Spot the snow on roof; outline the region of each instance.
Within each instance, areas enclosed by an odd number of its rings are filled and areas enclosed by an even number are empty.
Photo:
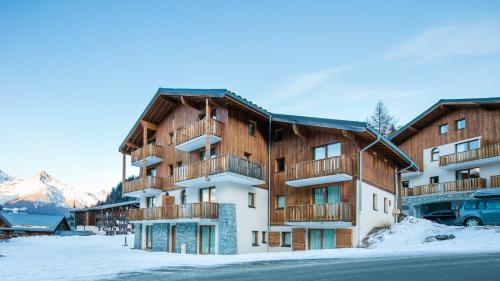
[[[64,216],[35,215],[28,214],[10,213],[0,213],[0,218],[9,226],[1,228],[3,230],[17,230],[40,231],[46,231],[51,232],[55,231],[57,227],[61,222],[63,220],[65,220]]]
[[[136,204],[140,204],[140,201],[138,200],[133,200],[131,201],[127,201],[118,203],[101,205],[93,207],[76,209],[72,210],[73,211],[84,211],[101,210],[106,209],[123,206],[131,205]]]

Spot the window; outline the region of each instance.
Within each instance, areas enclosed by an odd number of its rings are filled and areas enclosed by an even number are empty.
[[[438,161],[439,159],[439,149],[437,148],[433,148],[431,151],[431,161]]]
[[[174,168],[172,164],[169,164],[168,167],[169,175],[172,176],[174,175]]]
[[[284,209],[286,201],[285,200],[285,196],[281,195],[280,196],[276,196],[276,209]]]
[[[247,152],[244,152],[244,156],[243,154],[244,159],[249,160],[250,160],[251,156],[251,154]]]
[[[469,168],[471,169],[457,170],[456,173],[456,180],[461,180],[473,178],[479,178],[480,176],[480,168]]]
[[[200,158],[201,161],[206,160],[205,153],[206,155],[206,151],[204,150],[200,150],[199,154]],[[216,152],[215,148],[211,148],[210,151],[210,159],[211,159],[215,158],[216,154]]]
[[[466,141],[468,142],[459,143],[455,145],[456,151],[456,153],[458,153],[472,150],[480,148],[479,147],[479,141],[477,138],[476,140]]]
[[[333,157],[340,156],[341,152],[341,142],[336,142],[338,143],[334,143],[323,146],[319,146],[314,148],[314,160],[318,160]]]
[[[375,193],[373,193],[372,198],[372,202],[373,210],[377,211],[378,209],[378,195]]]
[[[439,134],[447,134],[448,132],[448,124],[442,124],[444,125],[440,125],[439,128]]]
[[[281,247],[290,247],[291,245],[291,232],[282,232],[281,238]]]
[[[181,167],[182,165],[182,161],[180,161],[176,163],[177,168],[178,167]]]
[[[202,188],[199,190],[200,202],[215,202],[215,187],[210,187],[206,188]]]
[[[390,202],[389,199],[384,197],[384,213],[388,213],[389,206]]]
[[[276,162],[275,171],[278,172],[284,172],[285,170],[285,158],[278,158],[277,160],[276,158]]]
[[[259,246],[258,241],[258,233],[260,232],[256,231],[252,231],[252,246]]]
[[[279,128],[281,129],[276,129],[274,133],[274,141],[279,142],[277,141],[282,141],[283,139],[283,128]]]
[[[249,121],[248,126],[248,131],[249,135],[254,136],[255,136],[256,132],[256,122],[254,121]]]
[[[253,193],[249,192],[248,195],[248,207],[251,208],[255,208],[255,193]]]
[[[146,208],[151,208],[155,207],[154,202],[154,196],[152,197],[146,197]]]
[[[267,234],[266,231],[262,231],[262,244],[267,244],[267,237],[266,239]]]
[[[471,209],[475,209],[476,207],[476,205],[477,201],[469,201],[465,204],[464,209],[470,210]]]
[[[157,176],[157,171],[154,167],[153,169],[148,169],[147,171],[147,175],[150,176],[155,176],[153,177]]]
[[[175,133],[171,132],[169,134],[169,144],[174,144],[174,134]]]
[[[439,182],[439,176],[432,176],[434,177],[430,177],[430,184],[438,184]]]
[[[465,119],[459,119],[461,120],[457,120],[456,123],[456,130],[461,130],[465,128],[466,128],[466,123]]]
[[[488,209],[500,209],[500,200],[491,200],[493,201],[488,201],[488,205],[487,203]]]
[[[186,195],[186,191],[184,188],[181,192],[181,204],[186,204],[187,194]]]
[[[409,188],[409,181],[403,181],[402,184],[403,188]]]

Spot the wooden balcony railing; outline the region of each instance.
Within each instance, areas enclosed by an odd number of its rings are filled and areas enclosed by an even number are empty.
[[[241,158],[230,154],[217,156],[208,160],[200,161],[192,163],[179,167],[175,168],[174,173],[174,181],[179,182],[205,176],[206,166],[205,161],[210,161],[210,168],[209,175],[217,174],[227,172],[231,172],[260,180],[264,180],[264,165]]]
[[[143,151],[147,152],[146,153],[145,158],[154,156],[159,158],[163,158],[163,147],[157,145],[151,144],[149,144],[144,147],[134,150],[131,154],[131,162],[133,163],[138,161],[143,160]]]
[[[484,188],[486,187],[486,179],[482,178],[469,178],[471,179],[466,179],[435,184],[424,185],[418,186],[411,188],[405,188],[403,192],[403,196],[416,196],[437,193],[457,192],[474,190]]]
[[[346,155],[340,155],[342,156],[328,158],[319,160],[315,160],[297,163],[293,165],[287,167],[286,176],[286,180],[290,181],[332,175],[342,173],[353,175],[353,162],[351,158]]]
[[[495,176],[491,176],[490,181],[490,186],[493,187],[500,187],[500,175],[493,175]]]
[[[485,146],[477,149],[446,155],[440,157],[439,164],[441,166],[443,166],[471,161],[493,157],[500,156],[500,144],[495,144],[493,145]]]
[[[176,133],[175,140],[175,146],[201,136],[207,134],[206,127],[206,121],[204,118],[203,120],[199,120],[188,126],[187,127],[178,129]],[[210,130],[208,133],[219,137],[222,135],[223,123],[214,119],[210,119]]]
[[[158,189],[163,189],[162,180],[162,178],[158,177],[151,176],[147,176],[146,178],[143,177],[139,178],[129,181],[125,182],[124,188],[123,189],[123,193],[127,193],[141,190],[149,188]]]
[[[301,205],[294,205],[285,207],[285,220],[289,222],[316,222],[321,221],[325,222],[344,221],[351,221],[351,207],[349,203],[340,202],[338,203],[319,204]]]
[[[186,219],[218,219],[218,204],[209,202],[199,202],[201,203],[196,203],[176,205],[166,205],[168,206],[150,208],[130,210],[129,216],[129,220],[163,220]]]

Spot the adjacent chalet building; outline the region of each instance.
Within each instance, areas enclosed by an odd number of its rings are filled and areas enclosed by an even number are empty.
[[[120,234],[127,234],[128,232],[133,230],[133,226],[129,222],[128,216],[130,210],[137,209],[139,208],[140,204],[139,200],[133,200],[119,203],[101,205],[87,208],[75,209],[71,210],[71,215],[74,219],[74,229],[81,231],[102,231],[109,235]]]
[[[420,168],[420,171],[403,173],[404,196],[403,201],[404,212],[416,216],[421,216],[434,211],[445,209],[455,209],[463,199],[469,198],[478,189],[493,188],[500,187],[500,97],[496,98],[456,99],[448,99],[439,101],[392,135],[390,139],[415,160]]]
[[[64,216],[33,215],[28,214],[12,213],[0,213],[0,238],[6,239],[6,238],[26,236],[43,235],[54,235],[56,232],[67,231],[71,230],[69,224]]]
[[[400,192],[399,170],[417,171],[417,164],[397,147],[362,122],[357,122],[276,114],[271,113],[229,91],[222,89],[170,89],[160,88],[118,149],[123,155],[123,167],[124,195],[139,198],[140,209],[130,211],[129,219],[135,224],[135,248],[171,252],[210,254],[234,254],[269,251],[284,251],[356,246],[373,227],[392,223]],[[127,156],[131,157],[131,165],[140,168],[140,178],[125,182]]]

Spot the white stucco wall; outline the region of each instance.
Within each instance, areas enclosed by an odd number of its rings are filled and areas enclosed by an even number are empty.
[[[395,219],[393,214],[395,198],[395,195],[367,183],[363,182],[361,191],[362,195],[362,209],[359,218],[359,225],[353,229],[353,244],[357,244],[357,234],[359,230],[361,241],[374,227],[378,227],[394,223]],[[387,213],[384,212],[384,198],[388,198],[391,202]],[[378,210],[373,210],[373,194],[377,194]]]

